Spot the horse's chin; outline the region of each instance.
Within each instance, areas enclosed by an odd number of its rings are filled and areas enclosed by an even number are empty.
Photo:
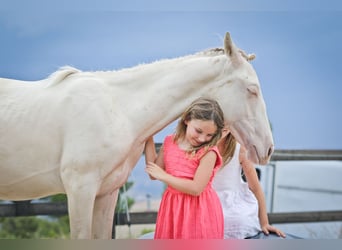
[[[257,147],[255,145],[251,145],[248,149],[247,154],[248,159],[254,163],[254,164],[259,165],[267,165],[269,163],[270,157],[261,157],[259,153],[258,152]]]
[[[249,148],[248,147],[247,154],[247,158],[255,164],[259,165],[260,163],[261,165],[261,160],[258,154],[256,147],[254,145]]]
[[[258,130],[252,128],[248,120],[240,120],[231,124],[229,128],[231,132],[235,138],[240,144],[246,148],[247,152],[247,156],[250,161],[257,165],[265,165],[269,163],[271,153],[273,152],[273,146],[269,147],[268,151],[263,148],[263,145],[273,145],[273,141],[271,139],[269,143],[266,140],[265,143],[260,143],[263,141],[259,138],[252,137],[253,131]]]

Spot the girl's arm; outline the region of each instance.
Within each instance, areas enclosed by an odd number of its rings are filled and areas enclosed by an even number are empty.
[[[245,175],[249,187],[255,196],[257,200],[259,209],[259,219],[261,228],[263,232],[268,236],[269,232],[273,232],[277,234],[277,235],[281,237],[285,237],[285,234],[280,230],[275,227],[270,225],[269,222],[267,212],[265,197],[260,183],[253,163],[247,159],[245,149],[241,147],[239,156],[241,165]]]
[[[150,162],[154,163],[161,167],[162,169],[166,168],[164,167],[163,154],[163,145],[160,149],[158,154],[157,154],[154,141],[153,136],[152,136],[148,138],[145,144],[145,161],[146,165]],[[155,178],[149,174],[150,178],[150,179],[155,180]]]
[[[200,195],[207,185],[209,181],[217,159],[217,154],[213,151],[209,151],[203,156],[197,169],[193,179],[188,179],[176,177],[171,175],[167,173],[155,163],[149,161],[146,167],[146,172],[151,176],[167,184],[181,192],[192,195],[196,196]]]

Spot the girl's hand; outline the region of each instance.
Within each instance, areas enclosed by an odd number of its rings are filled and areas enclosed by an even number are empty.
[[[152,162],[147,162],[147,164],[145,168],[145,172],[147,172],[152,179],[162,180],[167,174],[163,169],[156,164]]]
[[[286,237],[285,233],[275,227],[268,224],[266,225],[261,228],[263,232],[267,235],[271,232],[272,232],[279,236],[280,237],[286,238],[284,237]]]

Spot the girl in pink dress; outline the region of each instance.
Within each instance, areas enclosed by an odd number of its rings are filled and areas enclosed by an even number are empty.
[[[152,179],[156,179],[164,182],[167,186],[162,198],[156,222],[156,230],[154,236],[155,239],[223,239],[224,222],[222,209],[220,201],[216,193],[213,189],[211,185],[212,180],[216,172],[221,165],[222,161],[216,145],[221,136],[221,131],[224,126],[224,120],[223,113],[218,103],[214,100],[206,98],[199,98],[193,102],[187,110],[182,115],[177,126],[175,134],[167,136],[164,141],[163,145],[157,155],[152,137],[147,140],[145,147],[146,171]]]

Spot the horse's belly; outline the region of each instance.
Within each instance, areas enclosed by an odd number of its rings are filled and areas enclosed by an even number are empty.
[[[62,183],[57,175],[56,171],[51,171],[53,172],[39,173],[31,175],[18,173],[15,175],[1,175],[0,180],[0,199],[7,200],[26,200],[44,197],[51,195],[65,192]]]

